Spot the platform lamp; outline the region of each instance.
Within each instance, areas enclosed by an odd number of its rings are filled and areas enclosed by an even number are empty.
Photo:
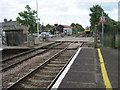
[[[39,26],[38,19],[40,22],[40,19],[38,17],[38,0],[36,0],[36,5],[37,17],[37,37],[39,37]]]

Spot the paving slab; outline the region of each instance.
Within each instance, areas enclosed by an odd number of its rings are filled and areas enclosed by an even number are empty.
[[[65,85],[61,87],[63,88],[67,88],[66,87],[70,89],[73,88],[78,90],[79,89],[82,87],[83,88],[94,88],[96,85],[93,83],[85,83],[73,82],[61,82]],[[59,90],[59,89],[58,88],[58,90]]]
[[[77,71],[94,71],[94,65],[84,65],[80,64],[76,64],[70,68],[72,69],[70,70]]]
[[[69,71],[67,75],[64,79],[63,82],[70,81],[68,82],[73,82],[86,83],[94,83],[95,81],[94,77],[95,78],[94,72],[90,72],[80,71]]]

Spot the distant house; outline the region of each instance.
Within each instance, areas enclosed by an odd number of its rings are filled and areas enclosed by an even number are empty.
[[[57,31],[61,32],[59,33],[64,33],[66,35],[72,35],[72,29],[73,27],[66,25],[58,25],[56,29],[57,29]]]
[[[67,35],[72,35],[72,29],[73,27],[65,25],[64,24],[63,33]]]
[[[59,25],[56,27],[56,31],[60,32],[58,33],[63,33],[63,30],[64,26],[63,25]]]

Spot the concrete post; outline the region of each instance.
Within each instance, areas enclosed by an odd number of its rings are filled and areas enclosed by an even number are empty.
[[[95,25],[94,36],[94,47],[97,48],[97,25]]]
[[[116,25],[114,25],[113,28],[113,33],[112,44],[112,48],[115,48],[116,42]]]

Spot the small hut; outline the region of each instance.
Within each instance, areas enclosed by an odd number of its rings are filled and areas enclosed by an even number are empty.
[[[11,30],[4,30],[6,39],[7,46],[18,46],[19,44],[23,44],[24,42],[24,37],[23,30],[21,29],[14,29],[16,30],[13,29]]]
[[[1,29],[2,31],[1,32],[6,35],[2,35],[5,37],[6,43],[8,46],[16,46],[20,44],[23,44],[25,40],[26,41],[27,41],[27,37],[28,29],[30,27],[28,27],[21,25],[16,21],[11,21],[13,20],[7,21],[5,18],[4,22],[0,22],[0,26],[1,24],[0,28],[3,28]]]

